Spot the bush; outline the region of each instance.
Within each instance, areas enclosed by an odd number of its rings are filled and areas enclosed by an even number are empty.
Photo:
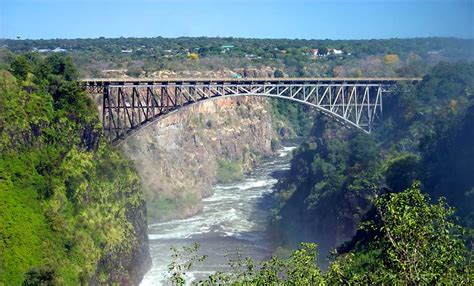
[[[22,286],[44,286],[55,285],[54,280],[55,275],[55,271],[51,268],[47,266],[42,266],[44,267],[34,267],[32,268],[26,273],[24,283],[23,281]]]
[[[244,177],[242,168],[238,163],[227,160],[223,160],[219,159],[217,161],[217,182],[220,183],[230,183],[243,180]]]

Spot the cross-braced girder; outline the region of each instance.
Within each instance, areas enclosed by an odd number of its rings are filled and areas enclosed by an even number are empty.
[[[148,83],[144,82],[124,83],[111,83],[100,86],[103,96],[102,119],[104,130],[110,141],[114,142],[124,138],[133,131],[138,130],[146,124],[182,107],[212,99],[223,97],[246,96],[261,96],[285,99],[308,105],[317,109],[342,123],[370,133],[375,122],[381,117],[383,109],[383,95],[390,91],[389,87],[396,81],[381,81],[323,82],[313,81],[303,82],[293,81],[286,81],[212,82],[168,82]],[[98,91],[98,85],[86,85],[86,90],[93,93]]]

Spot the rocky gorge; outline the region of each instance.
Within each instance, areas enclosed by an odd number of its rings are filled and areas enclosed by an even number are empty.
[[[197,214],[202,208],[201,199],[211,195],[213,183],[239,180],[262,156],[273,154],[280,135],[289,133],[285,123],[272,116],[272,107],[270,99],[255,97],[238,97],[207,101],[166,116],[127,139],[119,148],[124,155],[133,161],[142,181],[146,197],[149,223],[164,221],[174,218],[184,218]]]

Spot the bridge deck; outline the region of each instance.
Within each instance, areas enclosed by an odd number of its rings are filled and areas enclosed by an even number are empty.
[[[180,78],[174,79],[152,78],[97,78],[83,79],[79,82],[88,93],[102,94],[102,121],[104,129],[109,138],[113,142],[120,140],[167,114],[189,105],[216,98],[231,96],[263,96],[289,100],[301,103],[317,109],[338,121],[370,133],[375,121],[381,116],[383,95],[391,92],[391,87],[400,82],[415,84],[422,78],[394,77],[384,78]]]
[[[323,78],[168,78],[170,79],[162,78],[89,78],[81,79],[80,82],[87,85],[98,85],[121,84],[152,84],[156,83],[161,84],[170,84],[177,83],[175,84],[190,83],[235,83],[239,84],[254,83],[329,83],[373,83],[388,84],[398,82],[408,82],[415,83],[422,80],[422,78],[410,77],[392,77],[370,78],[350,78],[328,77]]]

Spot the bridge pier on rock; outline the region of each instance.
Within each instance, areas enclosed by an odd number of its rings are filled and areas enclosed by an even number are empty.
[[[163,79],[154,80],[146,79],[119,80],[109,79],[90,79],[82,81],[83,86],[88,93],[102,93],[102,122],[104,130],[111,142],[117,142],[146,125],[169,113],[199,102],[218,98],[240,96],[263,96],[295,101],[317,109],[343,124],[358,128],[370,134],[374,124],[382,115],[384,94],[392,92],[391,87],[400,81],[415,83],[422,79],[414,78],[356,78],[346,79],[332,78],[306,79],[298,78],[253,79],[177,79],[173,80]]]

